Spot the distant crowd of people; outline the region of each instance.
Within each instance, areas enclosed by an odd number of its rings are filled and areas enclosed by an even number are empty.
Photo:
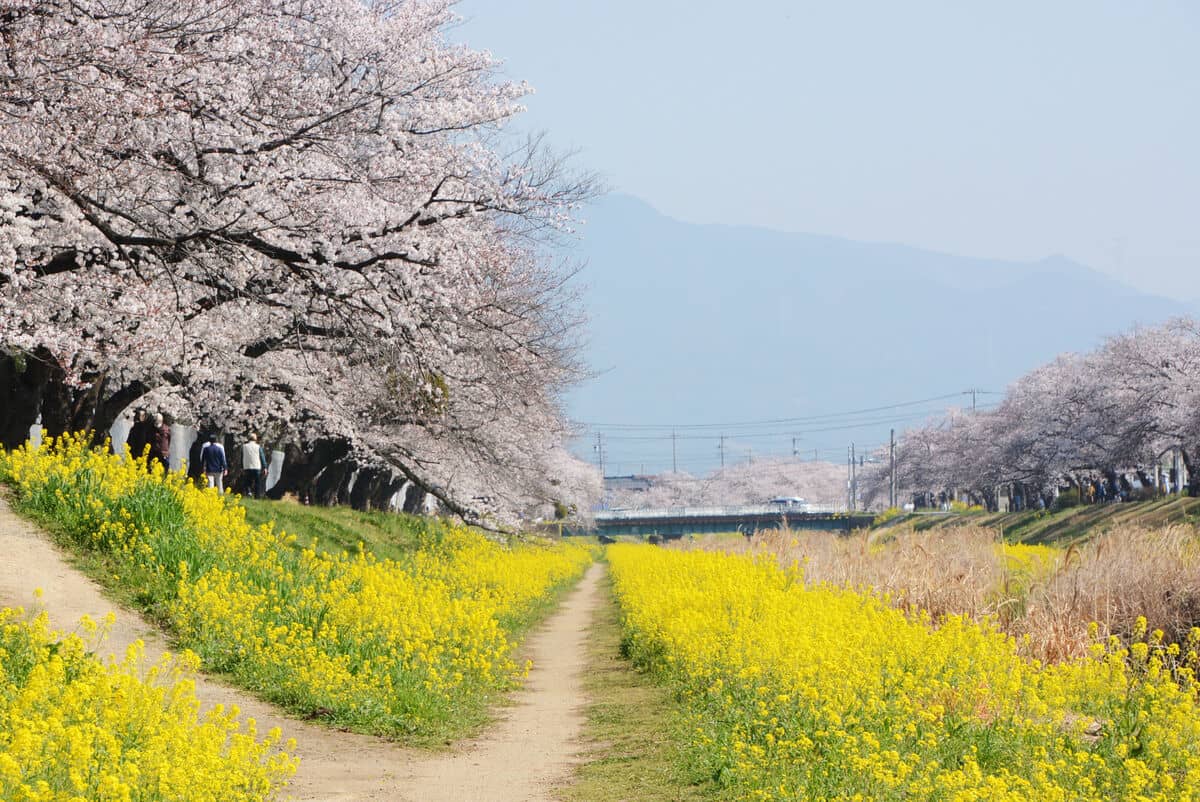
[[[969,502],[984,505],[990,510],[1001,509],[1014,512],[1032,510],[1058,509],[1082,504],[1095,505],[1144,500],[1182,493],[1196,495],[1195,484],[1189,484],[1191,478],[1176,468],[1158,470],[1107,471],[1102,475],[1079,479],[1076,484],[1061,484],[1047,488],[1016,483],[1002,486],[992,498],[984,498],[976,494],[969,496]],[[957,498],[952,492],[917,492],[904,509],[929,509],[950,511]]]
[[[159,462],[165,471],[169,469],[171,431],[160,412],[151,416],[145,409],[137,409],[125,443],[130,453],[139,456],[146,453],[148,465]],[[265,496],[269,459],[255,432],[251,432],[240,450],[242,472],[237,492],[260,499]],[[216,432],[210,432],[205,443],[199,447],[192,464],[198,466],[208,485],[224,492],[225,480],[229,473],[230,465],[223,445],[218,440]]]

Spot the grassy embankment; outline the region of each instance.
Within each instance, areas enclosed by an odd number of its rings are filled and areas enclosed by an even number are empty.
[[[297,543],[309,544],[328,555],[353,554],[362,550],[378,558],[405,563],[430,543],[441,540],[461,526],[442,518],[378,510],[363,511],[343,506],[326,507],[301,504],[291,499],[274,501],[240,498],[236,502],[244,509],[247,523],[257,527],[267,526],[295,537]],[[556,584],[518,610],[501,619],[502,626],[515,640],[519,640],[557,608],[563,596],[575,586],[572,581]],[[597,550],[594,538],[572,538],[570,544]]]
[[[521,635],[583,571],[591,556],[587,547],[495,543],[463,527],[370,516],[338,522],[339,515],[279,504],[276,516],[318,539],[308,542],[275,526],[255,526],[235,498],[196,488],[178,474],[166,476],[86,447],[86,439],[68,439],[47,448],[0,453],[0,479],[12,487],[14,507],[47,526],[105,587],[155,618],[186,648],[198,653],[204,667],[290,710],[348,728],[397,737],[413,743],[437,743],[463,735],[486,722],[489,706],[521,676],[515,653]]]
[[[380,511],[361,511],[346,507],[326,507],[302,505],[292,500],[270,501],[240,498],[238,502],[245,510],[247,522],[256,527],[269,524],[278,530],[286,531],[305,544],[315,543],[318,549],[331,554],[358,551],[360,543],[379,558],[402,559],[420,548],[423,543],[445,534],[451,528],[443,519]]]
[[[876,529],[911,526],[916,532],[970,526],[999,530],[1007,542],[1068,545],[1109,529],[1132,526],[1149,528],[1178,523],[1195,525],[1200,522],[1200,498],[1174,496],[1166,499],[1139,502],[1081,505],[1060,510],[1026,511],[1011,513],[966,512],[960,513],[920,513],[903,515],[892,519]]]

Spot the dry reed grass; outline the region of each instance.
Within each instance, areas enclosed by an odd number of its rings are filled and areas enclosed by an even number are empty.
[[[1097,637],[1089,631],[1092,621],[1098,625],[1098,637],[1134,638],[1138,616],[1145,616],[1151,629],[1163,629],[1166,642],[1185,642],[1192,627],[1200,625],[1200,540],[1194,527],[1177,525],[1153,529],[1122,525],[1097,535],[1082,545],[1073,545],[1048,564],[1021,564],[1006,557],[998,531],[977,527],[961,527],[917,533],[910,530],[888,531],[885,540],[877,533],[859,533],[845,538],[820,532],[763,531],[747,542],[700,540],[685,546],[773,556],[786,566],[798,562],[807,585],[825,584],[873,592],[899,607],[927,610],[935,621],[952,614],[964,614],[976,619],[992,618],[1002,629],[1017,638],[1028,655],[1047,662],[1083,656]]]
[[[1200,542],[1194,527],[1177,525],[1154,529],[1120,527],[1104,533],[1079,546],[1068,549],[1059,568],[1048,581],[1031,588],[1026,614],[1014,623],[1013,634],[1030,637],[1031,652],[1052,661],[1080,655],[1092,641],[1087,632],[1089,623],[1097,622],[1101,636],[1112,634],[1128,639],[1135,633],[1138,617],[1145,617],[1151,630],[1162,629],[1165,642],[1185,642],[1191,629],[1200,623]]]

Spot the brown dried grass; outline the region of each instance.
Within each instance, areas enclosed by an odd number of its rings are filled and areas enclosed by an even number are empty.
[[[1152,529],[1128,526],[1112,529],[1079,546],[1071,546],[1054,575],[1031,589],[1025,616],[1013,623],[1011,633],[1029,638],[1031,653],[1047,660],[1059,660],[1083,654],[1092,640],[1088,634],[1088,624],[1096,622],[1101,636],[1116,635],[1129,640],[1140,616],[1146,619],[1151,630],[1163,629],[1165,642],[1185,642],[1191,629],[1200,624],[1200,544],[1195,527],[1176,525]]]

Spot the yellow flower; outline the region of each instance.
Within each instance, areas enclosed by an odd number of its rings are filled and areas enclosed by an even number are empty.
[[[875,595],[825,586],[804,587],[773,560],[702,551],[680,551],[616,544],[607,550],[629,652],[637,662],[669,680],[686,704],[688,743],[701,765],[719,767],[716,775],[736,798],[948,800],[1200,799],[1200,715],[1195,684],[1188,673],[1162,670],[1160,637],[1125,646],[1101,643],[1090,659],[1048,666],[1022,657],[1015,642],[986,622],[951,615],[934,626],[928,615],[895,609]]]
[[[435,732],[458,706],[483,706],[494,691],[510,688],[526,671],[513,658],[517,637],[541,600],[578,578],[594,557],[589,547],[568,544],[498,543],[462,526],[450,526],[402,561],[380,559],[360,547],[350,554],[329,554],[312,547],[296,549],[296,537],[268,526],[251,527],[235,497],[195,487],[181,473],[148,473],[138,460],[125,461],[90,446],[84,436],[70,436],[0,455],[0,478],[15,485],[22,505],[63,522],[78,549],[102,551],[115,566],[108,581],[132,588],[162,611],[181,644],[195,652],[206,667],[218,670],[301,712],[321,711],[342,725],[386,734]],[[80,625],[89,638],[99,628],[89,618]]]

